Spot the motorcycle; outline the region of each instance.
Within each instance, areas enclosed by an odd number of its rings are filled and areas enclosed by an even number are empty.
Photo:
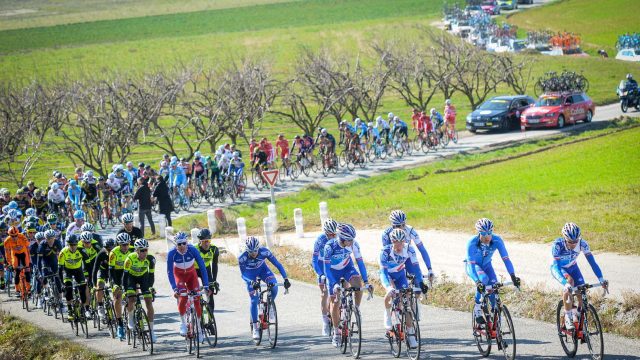
[[[640,92],[638,88],[633,89],[629,90],[627,87],[627,81],[623,80],[620,83],[616,91],[620,101],[621,111],[624,113],[626,113],[629,107],[635,107],[636,111],[640,111]]]

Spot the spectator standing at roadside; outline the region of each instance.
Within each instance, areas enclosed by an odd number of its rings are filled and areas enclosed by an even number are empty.
[[[148,186],[148,183],[142,178],[138,178],[138,189],[135,194],[133,200],[138,202],[138,212],[140,228],[142,232],[142,236],[144,239],[145,215],[148,220],[151,231],[154,236],[155,234],[155,227],[152,219],[151,206],[151,192]]]
[[[153,197],[157,199],[159,208],[159,213],[163,214],[166,218],[167,226],[172,226],[171,217],[171,212],[174,210],[172,201],[169,194],[169,190],[165,180],[161,175],[156,178],[158,184],[155,189],[153,193]]]

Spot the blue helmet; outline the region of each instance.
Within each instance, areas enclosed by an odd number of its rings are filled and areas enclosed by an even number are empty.
[[[10,201],[8,205],[10,209],[18,209],[18,205],[16,201]]]
[[[574,243],[579,241],[581,237],[581,232],[580,228],[574,223],[570,222],[564,225],[562,229],[562,236],[568,241]]]
[[[73,215],[74,219],[83,219],[85,218],[85,214],[83,210],[76,210]]]
[[[69,183],[70,186],[77,186],[77,181],[75,180],[70,180]]]
[[[176,244],[179,244],[188,242],[188,236],[185,232],[179,231],[181,232],[176,233],[174,237],[174,240]]]
[[[490,220],[486,218],[481,218],[476,222],[475,227],[476,231],[481,232],[492,232],[494,228],[493,222]]]
[[[247,252],[256,252],[259,250],[260,246],[259,240],[255,237],[253,236],[249,236],[245,241],[245,248]]]
[[[389,216],[390,223],[394,226],[399,226],[404,225],[406,221],[406,217],[405,213],[401,210],[393,210]]]
[[[34,216],[36,216],[36,209],[32,208],[28,208],[27,210],[26,208],[25,215],[29,217]]]
[[[338,225],[337,230],[337,234],[340,240],[345,241],[352,241],[355,239],[356,235],[356,231],[354,227],[352,225],[344,223],[342,223]]]

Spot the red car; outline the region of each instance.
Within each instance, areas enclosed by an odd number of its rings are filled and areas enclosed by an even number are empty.
[[[496,15],[500,14],[500,7],[497,2],[496,0],[483,0],[481,7],[484,12],[489,15]]]
[[[591,121],[595,112],[595,106],[592,101],[585,93],[577,92],[569,92],[567,93],[550,93],[542,95],[532,106],[523,111],[520,119],[522,124],[527,128],[552,127],[563,128],[567,123],[574,124],[579,121],[583,121],[587,123]]]

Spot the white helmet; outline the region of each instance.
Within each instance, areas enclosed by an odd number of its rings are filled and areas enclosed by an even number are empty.
[[[447,105],[451,105],[451,100],[450,99],[446,99],[445,104]]]
[[[401,119],[397,116],[394,116],[393,119],[394,121],[398,121]]]
[[[325,135],[326,135],[328,131],[327,130],[326,128],[323,128],[321,131],[322,134]]]
[[[378,116],[376,119],[376,120],[378,124],[382,122],[380,121],[384,121],[383,120],[382,116]]]
[[[392,119],[394,118],[394,114],[391,112],[389,112],[388,115],[388,119]]]
[[[369,127],[373,127],[373,122],[368,122],[367,126]]]
[[[353,121],[357,124],[359,124],[361,121],[361,119],[359,118],[357,118]]]
[[[436,111],[436,109],[435,108],[431,108],[430,113],[432,115],[434,115]]]

